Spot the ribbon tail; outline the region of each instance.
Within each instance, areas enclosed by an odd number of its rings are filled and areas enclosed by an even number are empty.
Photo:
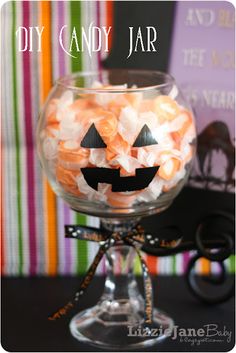
[[[153,317],[152,319],[153,311],[153,292],[151,278],[146,263],[142,257],[142,256],[139,250],[136,247],[136,251],[140,260],[141,265],[143,274],[143,281],[145,296],[145,323],[150,324],[152,323]]]
[[[106,250],[102,247],[100,247],[93,261],[88,270],[81,283],[79,288],[74,295],[73,299],[70,301],[63,307],[58,310],[53,314],[48,317],[48,320],[55,320],[59,318],[61,318],[61,316],[66,315],[68,311],[75,307],[76,303],[79,299],[79,297],[83,295],[85,291],[91,282],[98,266]]]
[[[145,298],[144,297],[145,307],[145,316],[144,320],[146,324],[150,324],[152,323],[153,307],[153,294],[151,278],[145,261],[142,256],[140,251],[132,240],[126,238],[125,241],[131,245],[135,250],[139,258],[142,270],[143,276],[143,282]]]

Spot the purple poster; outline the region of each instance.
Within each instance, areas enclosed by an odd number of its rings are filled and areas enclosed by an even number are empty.
[[[235,39],[235,13],[233,5],[224,1],[207,1],[201,2],[193,1],[178,2],[177,6],[173,36],[171,58],[169,71],[176,79],[192,106],[196,120],[198,132],[198,150],[190,181],[191,186],[222,191],[232,192],[234,188],[235,174],[235,125],[234,121],[235,113],[235,49],[234,45]]]

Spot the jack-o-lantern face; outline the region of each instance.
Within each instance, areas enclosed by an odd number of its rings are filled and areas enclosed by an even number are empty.
[[[96,190],[98,187],[98,183],[104,183],[111,184],[112,188],[112,192],[121,192],[130,191],[141,190],[147,187],[153,179],[157,172],[160,166],[153,166],[155,167],[137,168],[135,176],[120,176],[120,169],[103,168],[93,167],[81,168],[81,172],[82,172],[85,179],[89,186]],[[92,124],[83,139],[81,143],[81,147],[86,148],[105,148],[107,147],[98,132],[94,124]],[[157,145],[157,141],[153,137],[151,132],[147,125],[145,124],[136,139],[133,145],[135,148],[153,145]]]
[[[73,196],[73,202],[69,201],[70,204],[80,209],[80,200],[86,200],[110,206],[115,209],[128,209],[132,206],[155,201],[165,193],[176,187],[179,182],[185,178],[195,149],[192,143],[196,135],[193,119],[191,113],[171,97],[159,95],[150,99],[146,99],[141,92],[130,92],[106,94],[104,88],[104,93],[85,95],[75,99],[74,93],[67,91],[59,98],[52,99],[49,103],[45,115],[46,125],[40,133],[40,148],[44,163],[50,179],[54,176],[56,184],[56,190],[67,198]]]

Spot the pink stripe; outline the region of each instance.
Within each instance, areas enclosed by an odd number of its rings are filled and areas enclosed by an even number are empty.
[[[99,1],[96,1],[96,5],[97,21],[97,25],[100,29],[100,5]],[[101,70],[102,68],[101,54],[100,51],[98,52],[97,53],[98,69]],[[106,271],[106,267],[105,258],[104,256],[101,262],[101,268],[102,273],[105,273]],[[99,73],[99,80],[102,81],[101,73]]]
[[[67,274],[71,272],[71,243],[70,239],[65,238],[64,242],[65,250],[65,264],[64,273]],[[65,6],[63,1],[58,1],[57,4],[58,26],[57,31],[59,36],[60,31],[62,27],[65,23],[65,10],[64,6]],[[60,76],[64,76],[66,74],[65,55],[61,47],[62,46],[58,46],[58,56],[59,74]],[[70,211],[68,207],[69,206],[64,205],[63,209],[64,217],[64,224],[70,224]],[[63,231],[64,233],[64,228]]]
[[[57,7],[58,23],[58,37],[59,39],[59,34],[62,27],[65,23],[65,10],[64,6],[65,6],[63,1],[59,1],[57,2],[58,8]],[[58,46],[58,50],[59,68],[59,75],[61,76],[65,75],[66,71],[65,62],[65,54],[63,50],[59,44]],[[64,34],[62,35],[64,36]],[[62,38],[64,39],[66,38]]]
[[[97,12],[96,10],[97,16],[97,25],[100,29],[100,5],[99,1],[96,1],[96,8]],[[99,50],[97,53],[98,65],[99,71],[102,67],[101,54]],[[98,39],[98,34],[97,37]]]
[[[27,160],[27,181],[28,187],[27,191],[28,211],[29,242],[30,252],[30,274],[35,276],[36,272],[37,260],[36,237],[36,224],[35,219],[36,215],[35,210],[35,201],[34,178],[34,143],[32,121],[32,114],[31,95],[30,97],[31,89],[31,79],[30,56],[31,54],[28,50],[23,53],[23,71],[24,75],[23,79],[24,91],[24,98],[25,120],[25,124],[26,128],[25,133],[27,148],[27,152],[26,156]],[[26,1],[23,1],[23,26],[27,28],[30,26],[30,2]]]
[[[189,252],[184,252],[183,255],[183,272],[185,273],[187,269],[188,264],[190,259],[190,255]]]

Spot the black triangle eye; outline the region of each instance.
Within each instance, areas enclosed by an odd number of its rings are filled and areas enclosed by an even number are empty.
[[[96,128],[94,123],[93,123],[87,132],[83,139],[81,143],[81,147],[88,148],[104,148],[108,146],[103,142],[103,141]]]
[[[146,124],[145,124],[142,129],[141,131],[137,137],[133,145],[133,147],[140,147],[147,146],[151,145],[158,144],[156,140],[154,139],[150,130]]]

